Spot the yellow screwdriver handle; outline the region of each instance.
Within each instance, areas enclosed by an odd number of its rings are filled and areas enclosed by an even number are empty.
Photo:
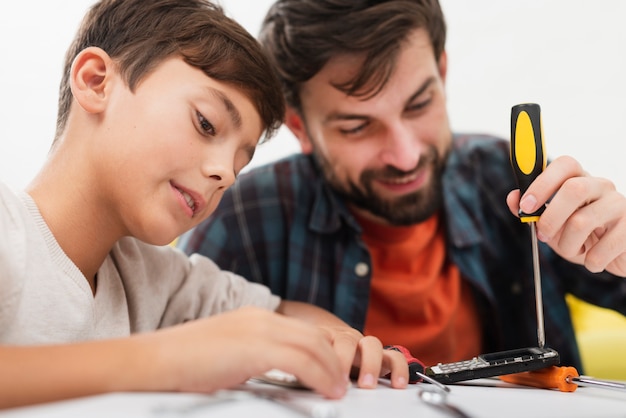
[[[511,135],[510,156],[514,174],[520,189],[520,196],[523,195],[529,186],[546,167],[546,152],[544,147],[540,105],[532,103],[526,103],[513,106],[511,112]],[[534,213],[526,214],[520,210],[519,216],[522,222],[532,222],[537,221],[545,207],[542,207]]]

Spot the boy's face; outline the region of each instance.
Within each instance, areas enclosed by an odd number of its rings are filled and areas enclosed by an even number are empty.
[[[360,66],[360,57],[338,56],[333,58],[311,79],[301,89],[303,127],[298,134],[305,152],[312,151],[321,164],[326,178],[332,186],[344,196],[349,204],[364,215],[380,222],[399,225],[413,224],[427,218],[439,208],[441,200],[440,173],[452,139],[447,115],[444,85],[446,67],[445,53],[437,64],[427,33],[417,29],[409,37],[400,51],[396,68],[383,90],[373,97],[366,99],[347,95],[333,86],[349,79]],[[293,129],[288,114],[287,123]]]
[[[260,117],[251,100],[238,89],[210,78],[200,70],[187,64],[180,57],[166,60],[144,78],[132,93],[121,79],[110,85],[108,106],[101,116],[103,129],[98,130],[100,136],[97,165],[101,178],[102,195],[111,213],[117,214],[129,234],[152,244],[166,244],[183,232],[195,226],[215,210],[225,190],[232,185],[238,172],[250,161],[263,128]]]

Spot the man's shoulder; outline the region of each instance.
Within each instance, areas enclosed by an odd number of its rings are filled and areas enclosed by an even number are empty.
[[[490,193],[505,190],[510,190],[514,185],[514,180],[510,162],[510,146],[508,141],[496,136],[484,134],[455,134],[452,148],[446,166],[443,181],[457,191],[462,189],[466,191],[481,189]]]
[[[508,150],[509,142],[501,137],[488,134],[478,133],[455,133],[453,139],[453,149],[458,152],[465,153],[481,152],[485,151],[502,150]]]
[[[477,163],[496,162],[509,164],[509,141],[497,136],[486,134],[456,133],[453,138],[453,142],[448,162],[449,165],[454,166],[476,165]]]

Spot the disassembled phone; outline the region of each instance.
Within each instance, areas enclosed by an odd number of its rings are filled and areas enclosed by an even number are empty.
[[[446,384],[475,379],[493,377],[509,374],[535,370],[559,364],[560,360],[558,352],[550,348],[529,347],[525,348],[483,354],[468,360],[444,364],[440,363],[426,368],[425,374],[441,383]]]

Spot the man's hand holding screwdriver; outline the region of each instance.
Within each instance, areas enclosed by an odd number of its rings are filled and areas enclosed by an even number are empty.
[[[546,243],[558,254],[569,261],[582,265],[592,272],[600,272],[604,270],[619,276],[626,276],[626,198],[616,190],[613,183],[605,179],[591,176],[583,170],[578,162],[566,155],[553,160],[520,197],[520,190],[511,191],[507,197],[507,203],[512,213],[517,215],[519,210],[531,213],[549,202],[540,218],[536,223],[537,239]]]

